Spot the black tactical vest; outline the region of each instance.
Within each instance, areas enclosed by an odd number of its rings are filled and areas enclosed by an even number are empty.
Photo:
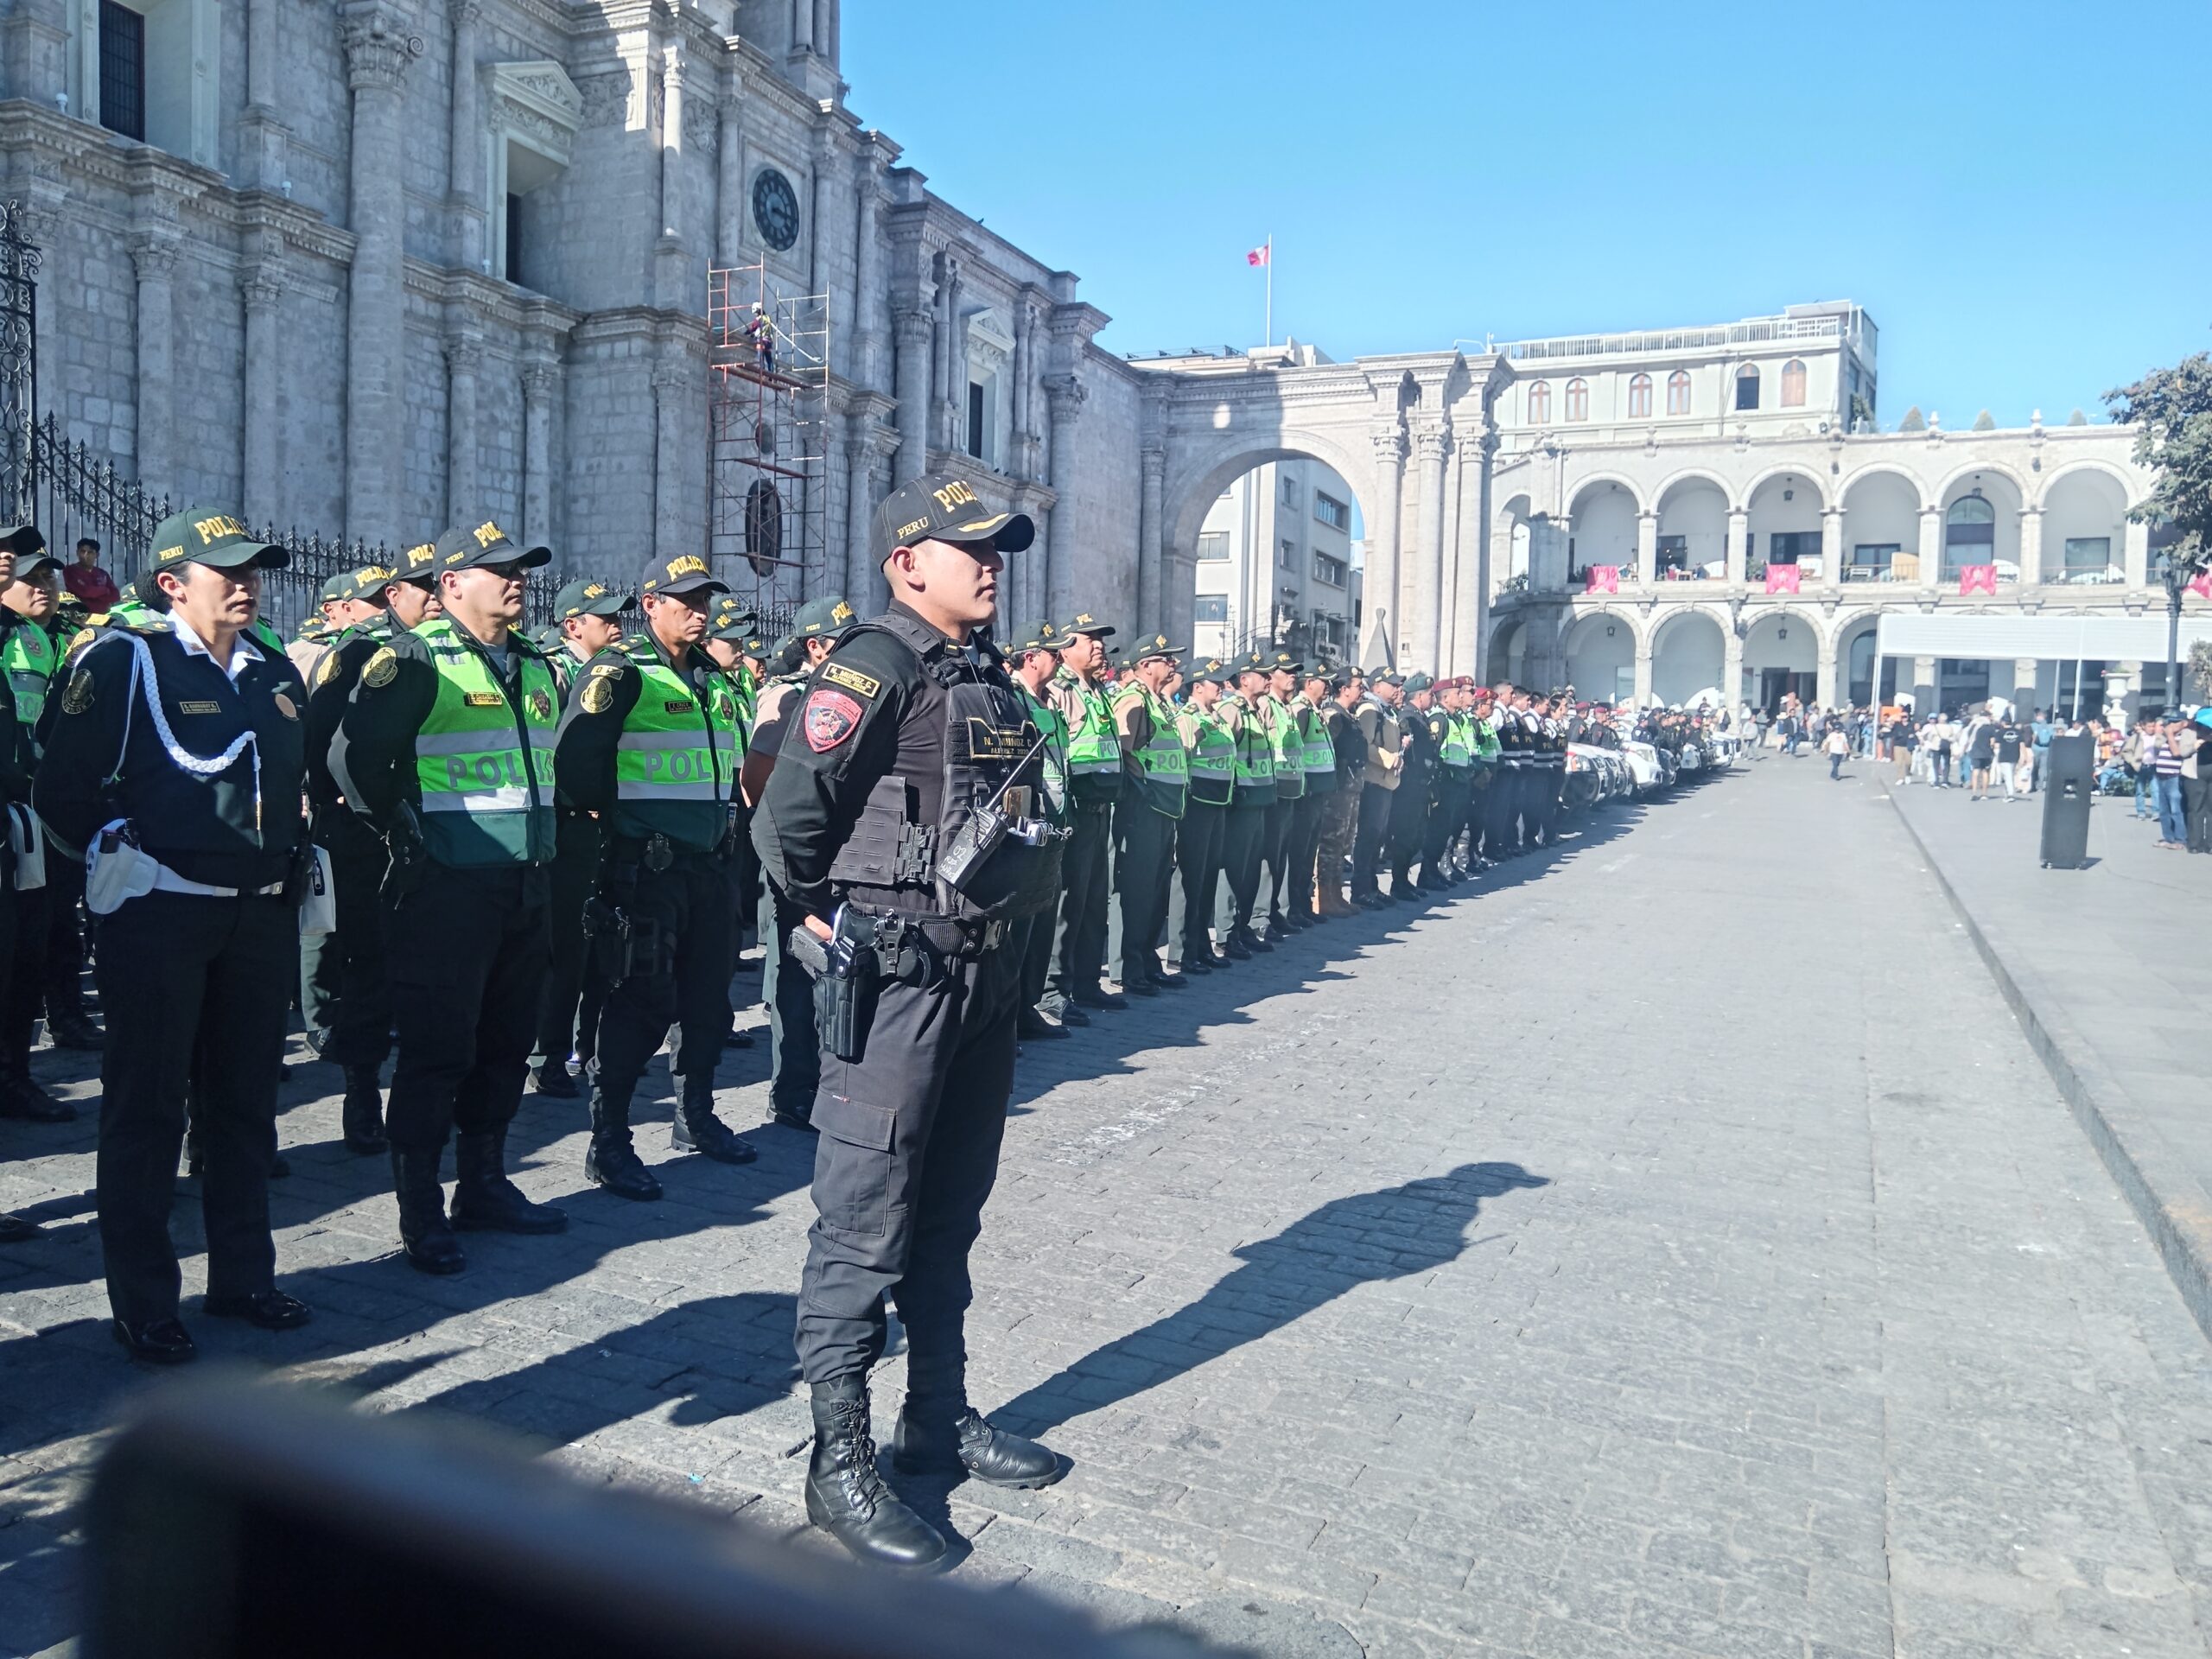
[[[842,899],[914,915],[977,920],[1019,918],[1046,908],[1058,893],[1058,840],[1032,845],[1012,833],[955,888],[939,876],[938,863],[981,806],[1024,805],[1016,819],[1045,820],[1041,753],[1023,761],[1041,734],[1021,696],[996,658],[963,651],[918,620],[894,611],[858,626],[845,639],[871,631],[893,636],[915,655],[917,683],[899,728],[898,754],[890,772],[877,782],[828,874]]]

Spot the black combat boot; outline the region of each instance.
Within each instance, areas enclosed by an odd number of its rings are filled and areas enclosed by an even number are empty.
[[[1069,1469],[1053,1452],[1028,1439],[994,1428],[967,1401],[960,1370],[919,1371],[910,1360],[910,1389],[893,1436],[893,1467],[901,1473],[961,1473],[994,1485],[1023,1489],[1041,1488],[1060,1480]]]
[[[710,1098],[684,1102],[675,1113],[671,1144],[675,1150],[696,1152],[718,1162],[742,1165],[754,1160],[758,1154],[752,1145],[727,1127],[715,1116]]]
[[[448,1222],[439,1168],[442,1148],[410,1152],[394,1146],[391,1153],[398,1204],[401,1236],[407,1260],[419,1271],[447,1275],[461,1271],[466,1266],[465,1255]]]
[[[57,1048],[97,1052],[104,1047],[104,1035],[81,1008],[50,1008],[46,1021],[48,1035]]]
[[[461,1230],[493,1230],[523,1234],[546,1234],[563,1230],[568,1223],[564,1212],[556,1208],[529,1201],[503,1171],[505,1129],[458,1135],[457,1139],[457,1181],[452,1208],[452,1226]]]
[[[388,1144],[382,1121],[383,1106],[378,1067],[366,1065],[348,1065],[345,1069],[345,1090],[341,1108],[341,1124],[344,1144],[349,1151],[361,1155],[372,1155],[387,1151]]]
[[[804,1490],[806,1510],[812,1523],[830,1532],[859,1560],[880,1565],[922,1569],[938,1563],[948,1549],[944,1536],[892,1492],[878,1471],[865,1378],[851,1376],[810,1385],[815,1440]]]
[[[614,1195],[636,1201],[652,1201],[662,1198],[661,1184],[644,1166],[633,1149],[628,1120],[628,1100],[610,1101],[598,1079],[594,1078],[588,1107],[592,1130],[585,1162],[586,1177]]]

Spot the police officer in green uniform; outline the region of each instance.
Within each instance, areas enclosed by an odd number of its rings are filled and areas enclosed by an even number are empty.
[[[591,1132],[585,1175],[617,1197],[650,1202],[663,1190],[632,1148],[629,1112],[645,1068],[676,1022],[681,1032],[671,1069],[678,1093],[673,1144],[731,1164],[752,1161],[755,1151],[714,1116],[714,1079],[731,1017],[729,983],[735,957],[734,840],[745,737],[735,688],[700,648],[715,598],[728,591],[698,553],[652,554],[639,582],[645,629],[592,659],[567,704],[556,753],[562,793],[579,809],[597,815],[604,835],[586,926],[610,988],[600,1020],[590,1106]]]
[[[1297,885],[1291,878],[1290,867],[1296,819],[1306,794],[1304,734],[1291,705],[1304,665],[1288,652],[1278,651],[1254,654],[1267,670],[1268,689],[1259,705],[1274,762],[1275,799],[1268,814],[1261,849],[1269,889],[1264,938],[1271,944],[1284,943],[1306,924],[1292,919]]]
[[[445,532],[433,550],[444,613],[378,646],[365,664],[330,754],[331,771],[347,804],[385,836],[391,868],[383,885],[388,979],[400,1045],[386,1112],[403,1242],[410,1262],[429,1274],[458,1273],[467,1263],[454,1229],[543,1233],[566,1226],[562,1211],[528,1201],[505,1174],[506,1130],[518,1108],[550,955],[550,869],[556,849],[554,743],[557,715],[555,677],[543,654],[519,632],[526,572],[550,561],[550,549],[518,547],[493,520]],[[439,1176],[443,1147],[457,1130],[457,1181],[449,1224]]]
[[[973,1295],[968,1260],[995,1175],[1013,1074],[1020,963],[1009,944],[1013,925],[1046,907],[1057,887],[1056,836],[1033,811],[1042,777],[1032,753],[1039,734],[995,655],[976,642],[994,615],[1001,555],[1027,548],[1034,530],[1027,516],[988,511],[962,480],[927,476],[896,490],[876,511],[874,537],[893,601],[887,613],[848,635],[811,678],[754,823],[766,876],[801,910],[804,927],[823,942],[833,1028],[824,1028],[812,1196],[817,1212],[798,1294],[798,1356],[810,1391],[816,1438],[804,1490],[808,1516],[864,1560],[920,1567],[944,1554],[944,1538],[886,1486],[877,1468],[866,1380],[887,1338],[884,1297],[895,1299],[908,1346],[907,1393],[893,1450],[900,1471],[943,1471],[1010,1487],[1040,1487],[1065,1471],[1053,1452],[994,1427],[967,1402],[964,1313]]]
[[[137,1358],[173,1364],[197,1351],[178,1314],[180,1274],[168,1229],[189,1086],[203,1148],[208,1314],[284,1330],[310,1319],[306,1305],[276,1288],[266,1187],[276,1152],[276,1097],[288,1017],[306,844],[302,814],[303,685],[282,651],[264,651],[250,635],[263,570],[284,565],[284,550],[256,540],[230,515],[198,508],[162,521],[149,546],[150,569],[171,608],[160,628],[108,628],[75,658],[59,698],[34,803],[58,847],[96,860],[87,886],[97,918],[97,967],[106,1017],[97,1181],[99,1228],[116,1338]]]
[[[1184,702],[1178,712],[1177,728],[1185,749],[1188,785],[1185,816],[1178,827],[1176,853],[1179,908],[1179,964],[1184,975],[1204,974],[1230,965],[1231,958],[1216,952],[1210,931],[1216,911],[1225,818],[1233,788],[1236,744],[1219,708],[1225,680],[1235,676],[1234,666],[1217,658],[1193,667]]]
[[[1289,708],[1294,720],[1305,791],[1292,820],[1287,861],[1290,888],[1287,920],[1294,929],[1310,926],[1329,918],[1317,908],[1317,857],[1325,818],[1338,787],[1334,746],[1324,724],[1322,709],[1327,699],[1327,677],[1318,670],[1304,673]]]
[[[728,679],[740,714],[741,731],[749,735],[755,724],[760,680],[747,652],[758,619],[753,610],[734,595],[724,594],[716,602],[700,648]],[[753,808],[740,789],[737,804],[737,833],[734,849],[732,889],[735,908],[732,936],[734,954],[743,951],[746,933],[756,925],[760,896],[758,859],[749,837]],[[751,1033],[736,1031],[734,1006],[724,1041],[728,1046],[750,1048],[754,1042]]]
[[[1105,991],[1101,982],[1106,957],[1113,810],[1123,791],[1123,760],[1113,715],[1113,690],[1103,677],[1113,626],[1085,610],[1060,625],[1061,668],[1052,684],[1052,697],[1069,730],[1069,764],[1072,804],[1070,832],[1061,859],[1062,885],[1046,1010],[1069,1026],[1088,1026],[1090,1010],[1126,1008],[1127,998]]]
[[[1132,671],[1117,686],[1112,708],[1125,769],[1123,792],[1116,811],[1115,884],[1120,896],[1122,984],[1126,994],[1145,996],[1187,987],[1187,981],[1163,971],[1160,958],[1175,868],[1173,855],[1175,831],[1185,809],[1187,779],[1185,755],[1173,708],[1163,695],[1184,649],[1156,633],[1132,647]]]
[[[1242,961],[1274,948],[1253,929],[1262,855],[1269,810],[1275,799],[1275,752],[1260,707],[1268,686],[1266,669],[1255,657],[1248,657],[1238,663],[1235,692],[1219,705],[1236,747],[1232,796],[1224,830],[1223,871],[1228,900],[1222,928],[1223,950],[1230,958]]]
[[[344,1071],[341,1132],[345,1147],[358,1155],[376,1156],[390,1150],[384,1129],[381,1070],[391,1052],[393,1011],[388,981],[381,893],[387,871],[386,843],[376,829],[346,801],[330,766],[331,750],[365,665],[396,638],[439,613],[434,545],[424,542],[404,550],[390,566],[368,566],[350,574],[353,597],[371,606],[371,613],[335,638],[316,664],[305,718],[307,784],[314,840],[327,854],[331,868],[339,987],[334,1016],[321,1053]]]
[[[758,916],[763,950],[763,1000],[768,1007],[771,1045],[770,1109],[773,1122],[810,1134],[810,1113],[820,1078],[812,985],[790,952],[790,932],[803,921],[803,912],[764,879]],[[757,807],[790,735],[789,722],[807,679],[857,620],[843,597],[828,594],[799,607],[792,630],[776,652],[778,671],[761,687],[741,774],[742,797]]]
[[[1041,620],[1014,631],[1007,643],[1009,668],[1031,718],[1046,741],[1039,756],[1042,792],[1039,815],[1056,828],[1065,829],[1071,823],[1072,809],[1068,765],[1069,733],[1065,720],[1051,697],[1051,684],[1058,671],[1063,639],[1054,623]],[[1017,1037],[1023,1039],[1063,1039],[1071,1034],[1068,1025],[1040,1008],[1052,961],[1056,906],[1049,905],[1020,925],[1020,1001],[1017,1020]]]
[[[531,1062],[534,1091],[553,1098],[576,1099],[582,1093],[567,1065],[571,1053],[591,1057],[605,987],[594,984],[593,996],[584,995],[588,974],[583,912],[599,868],[601,824],[592,812],[575,804],[564,775],[556,791],[556,851],[550,878],[551,956]],[[621,617],[636,607],[634,596],[594,579],[579,579],[566,585],[555,598],[548,658],[564,709],[572,706],[571,692],[586,664],[622,639]],[[580,1005],[591,1015],[579,1030]]]
[[[7,735],[29,766],[35,767],[38,744],[35,736],[58,658],[53,641],[41,623],[52,609],[59,563],[45,553],[42,537],[34,526],[23,525],[0,530],[0,669],[10,691],[17,729]],[[29,1075],[29,1053],[45,982],[51,926],[52,885],[25,887],[19,870],[9,885],[14,888],[5,992],[0,995],[0,1116],[40,1122],[65,1122],[75,1117],[75,1108],[48,1095]],[[19,834],[36,834],[26,805],[16,827]],[[69,861],[58,856],[49,861],[55,870]],[[64,889],[73,920],[74,895]]]

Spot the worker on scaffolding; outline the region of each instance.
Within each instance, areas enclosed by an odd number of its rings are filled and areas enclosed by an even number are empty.
[[[759,368],[764,376],[772,378],[775,374],[775,342],[773,325],[763,304],[755,301],[743,330],[744,337],[755,353]]]

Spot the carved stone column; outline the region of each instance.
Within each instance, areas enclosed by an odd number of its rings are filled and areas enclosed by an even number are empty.
[[[1731,507],[1727,512],[1724,546],[1725,574],[1727,580],[1736,582],[1745,582],[1748,565],[1747,553],[1749,515],[1746,508]]]
[[[243,507],[250,523],[275,524],[284,515],[286,504],[283,486],[281,448],[284,383],[282,316],[282,300],[285,287],[284,269],[278,257],[264,256],[243,271],[240,287],[245,315],[245,401],[241,476]]]
[[[239,175],[241,181],[270,192],[279,191],[287,175],[287,129],[281,119],[283,58],[282,0],[248,0],[246,15],[247,72],[246,104],[238,118]]]
[[[1830,506],[1823,511],[1821,519],[1821,582],[1839,585],[1845,580],[1843,537],[1843,513],[1840,507]]]
[[[1659,514],[1655,511],[1642,511],[1637,515],[1637,582],[1648,585],[1656,580],[1659,524]]]
[[[885,320],[889,313],[885,247],[881,227],[881,195],[885,161],[883,150],[870,136],[862,135],[854,168],[857,203],[856,345],[854,378],[872,391],[888,390]]]
[[[484,505],[479,496],[478,472],[479,406],[479,377],[483,354],[482,338],[471,328],[449,334],[444,346],[448,374],[446,520],[448,526],[476,522],[475,516]]]
[[[400,509],[404,334],[404,115],[402,86],[408,57],[402,22],[378,0],[351,0],[343,12],[349,84],[353,91],[348,227],[355,236],[347,306],[346,533],[373,541],[390,538]]]
[[[1369,549],[1363,583],[1365,606],[1358,662],[1372,668],[1398,662],[1403,629],[1400,614],[1400,519],[1407,438],[1402,425],[1395,421],[1371,432],[1376,464],[1374,509],[1369,522]]]
[[[550,544],[552,534],[553,427],[561,381],[559,364],[551,359],[538,359],[526,365],[522,376],[524,421],[523,515],[526,545]]]
[[[136,336],[137,364],[136,450],[138,482],[149,493],[175,496],[179,493],[171,442],[175,408],[173,279],[181,241],[172,226],[135,237],[130,250],[137,277]]]
[[[1734,618],[1723,626],[1724,646],[1724,669],[1719,689],[1726,706],[1732,713],[1743,702],[1744,653],[1745,640]]]
[[[681,355],[673,355],[654,370],[652,378],[656,404],[657,435],[654,527],[656,550],[671,553],[690,548],[688,499],[692,461],[696,460],[699,446],[690,439],[689,408],[700,391],[690,365]]]
[[[1060,531],[1066,526],[1058,510],[1071,502],[1075,470],[1074,428],[1088,394],[1087,389],[1073,373],[1049,375],[1045,382],[1049,404],[1050,442],[1048,459],[1051,482],[1058,498],[1052,538],[1039,565],[1039,582],[1036,591],[1043,611],[1058,611],[1072,601],[1072,560],[1060,557]]]
[[[1166,457],[1163,448],[1147,446],[1141,453],[1141,480],[1140,557],[1137,575],[1135,613],[1139,630],[1145,632],[1163,630],[1167,614],[1163,556],[1162,495]]]
[[[1419,652],[1418,666],[1434,675],[1444,672],[1442,621],[1443,616],[1444,518],[1446,463],[1452,445],[1449,420],[1442,420],[1415,433],[1421,523],[1420,560],[1403,584],[1401,602],[1409,626],[1404,636],[1408,648]]]
[[[927,467],[928,428],[931,402],[930,383],[931,341],[935,323],[927,299],[899,306],[893,314],[896,342],[895,388],[899,441],[894,463],[894,482],[899,485],[922,475]]]
[[[680,43],[671,42],[664,48],[660,73],[662,118],[658,163],[659,213],[662,229],[654,251],[654,302],[662,308],[677,308],[686,304],[682,191],[685,54]]]
[[[2043,561],[2043,550],[2044,512],[2040,507],[2024,507],[2020,512],[2019,557],[2019,583],[2024,586],[2037,585],[2046,580]]]
[[[1004,458],[1006,471],[1013,477],[1027,480],[1035,477],[1036,444],[1031,434],[1032,399],[1030,385],[1035,372],[1036,309],[1025,292],[1014,305],[1009,454]]]
[[[479,101],[478,31],[482,0],[449,0],[448,16],[451,29],[451,103],[449,139],[448,207],[453,264],[471,272],[480,270],[486,257],[486,214],[487,211],[483,178],[484,140]]]
[[[1920,512],[1918,562],[1920,586],[1933,588],[1941,581],[1942,554],[1942,513],[1939,507],[1924,507]]]

